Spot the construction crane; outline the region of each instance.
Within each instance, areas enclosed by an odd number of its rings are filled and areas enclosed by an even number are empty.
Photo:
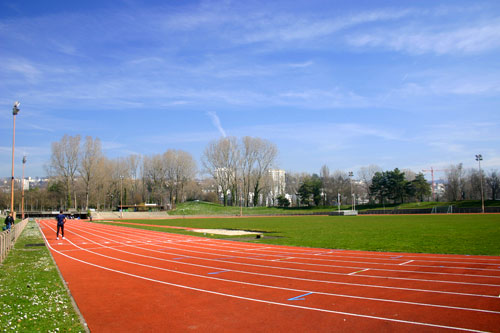
[[[440,170],[434,169],[431,165],[431,168],[427,170],[428,169],[424,169],[421,171],[425,172],[429,172],[431,173],[432,181],[432,193],[433,201],[435,201],[435,187],[434,172],[444,172],[450,170],[448,169],[438,169]]]

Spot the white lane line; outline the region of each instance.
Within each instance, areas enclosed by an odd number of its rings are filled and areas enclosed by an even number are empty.
[[[443,264],[450,263],[459,264],[482,265],[491,265],[495,266],[500,264],[500,260],[498,259],[489,259],[475,258],[478,260],[483,260],[498,261],[499,263],[469,262],[471,261],[456,261],[434,260],[424,260],[416,258],[412,261],[426,262],[443,263]],[[392,255],[388,258],[370,258],[358,256],[340,256],[334,255],[330,257],[365,259],[372,260],[376,260],[378,259],[388,261],[394,261],[394,255]],[[303,252],[298,253],[294,252],[268,251],[265,252],[273,253],[280,254],[284,256],[292,254],[296,257],[299,255],[318,255],[317,253]],[[212,240],[209,245],[213,244],[215,246],[221,248],[236,248],[233,246],[225,246],[217,243]],[[438,267],[440,266],[434,265],[414,265],[417,267]],[[340,260],[335,260],[325,259],[323,261],[346,262],[350,262],[352,261]],[[392,263],[375,263],[373,264],[388,265],[397,265]],[[405,254],[404,257],[415,257],[410,254]],[[303,259],[318,260],[323,260],[323,259],[307,258]],[[328,253],[339,253],[339,251],[332,251]],[[370,263],[369,261],[364,263]],[[449,268],[453,268],[451,265]],[[460,269],[461,267],[455,267]],[[469,269],[475,269],[474,267]]]
[[[365,269],[358,271],[347,274],[348,275],[352,275],[363,272],[370,270],[368,269]]]
[[[439,275],[447,275],[472,277],[477,278],[496,278],[500,279],[500,276],[483,275],[473,274],[446,273],[444,272],[430,272],[410,270],[400,270],[377,268],[372,268],[370,269],[379,271],[390,272],[402,272],[416,274]],[[325,265],[319,264],[298,262],[294,262],[294,264],[317,266],[329,267],[338,268],[359,269],[363,269],[367,267],[358,267],[335,265]],[[185,251],[193,252],[198,253],[206,253],[207,245],[211,245],[206,243],[203,247],[192,245],[184,245],[190,248],[200,248],[206,251],[196,251],[185,249]],[[227,251],[223,250],[213,249],[213,250],[226,253]],[[430,266],[421,266],[426,267],[440,268],[442,267]],[[251,259],[247,257],[237,257],[235,258]],[[269,261],[264,259],[252,259],[254,260]],[[322,262],[329,260],[327,258],[326,260],[322,260]],[[418,267],[420,266],[414,265],[412,267]],[[213,240],[206,240],[209,241],[213,243]],[[318,259],[309,259],[312,260],[320,260]],[[148,231],[147,235],[151,235]],[[127,235],[131,235],[128,232]],[[403,277],[398,279],[404,279]],[[426,279],[421,281],[427,281]],[[310,260],[305,258],[304,258],[306,260]],[[217,254],[213,254],[214,256]],[[237,253],[237,251],[234,252]]]
[[[409,261],[402,263],[399,264],[400,266],[403,265],[413,262],[415,260],[409,260]]]
[[[396,302],[404,304],[421,305],[433,307],[441,307],[465,310],[469,311],[490,312],[490,310],[486,310],[454,307],[448,306],[402,301],[383,299],[372,299],[389,302]],[[456,294],[468,296],[474,296],[496,298],[496,296],[489,296],[468,294],[448,292],[430,291],[414,289],[391,287],[381,287],[379,288],[392,289],[399,289],[415,291],[451,294]],[[174,261],[166,259],[143,255],[127,251],[117,249],[109,247],[110,249],[129,254],[150,259],[173,263]],[[234,272],[273,277],[293,279],[298,280],[305,281],[306,279],[278,276],[274,276],[269,274],[255,273],[236,270],[232,269],[228,269]],[[367,298],[348,295],[340,295],[321,292],[317,292],[318,294],[333,295],[340,297],[358,298],[365,299]],[[224,268],[185,263],[188,265],[212,269],[226,269]],[[168,269],[158,268],[154,266],[145,265],[140,263],[130,262],[138,265],[170,271]],[[102,256],[111,258],[116,260],[125,261],[121,259],[117,259],[106,255],[96,253],[92,251],[87,251]],[[307,280],[307,281],[328,283],[328,281]],[[348,283],[337,283],[340,284],[344,284],[354,286],[364,286]],[[173,271],[182,274],[190,275],[190,273],[185,273],[178,271]],[[81,237],[85,238],[92,242],[98,243],[78,234]],[[236,283],[249,284],[245,282],[234,281]],[[223,281],[233,282],[233,281],[224,279]],[[378,286],[372,286],[368,285],[368,287],[380,287]],[[278,287],[269,287],[272,288],[280,288]],[[75,243],[74,247],[78,247]],[[205,278],[205,276],[201,276],[199,277]],[[134,247],[137,248],[142,249],[144,248]],[[152,251],[157,252],[159,251],[149,250]],[[330,282],[336,284],[336,282]]]
[[[466,274],[425,271],[405,270],[407,271],[370,267],[374,270],[400,272],[406,272],[419,274],[440,275],[449,275],[466,276],[477,277],[496,278],[500,279],[500,276],[483,275],[473,274]],[[352,263],[356,263],[368,265],[383,265],[396,266],[399,264],[391,263],[376,263],[364,262],[341,260],[318,259],[314,258],[299,258],[295,255],[294,258],[299,259],[324,262],[328,261],[333,262]],[[411,267],[438,268],[466,270],[479,271],[491,271],[498,272],[498,269],[482,269],[474,268],[445,266],[421,265],[411,265]],[[186,245],[186,247],[207,249],[207,246],[213,245],[210,249],[226,253],[227,251],[225,246],[218,246],[213,243],[213,240],[207,240],[203,247],[191,245]],[[315,266],[340,267],[354,269],[361,269],[367,267],[358,267],[335,265],[328,265],[309,263],[295,262],[299,264]],[[245,253],[244,251],[230,251],[236,253]],[[221,249],[213,248],[214,246],[220,248],[225,248]],[[241,259],[246,257],[237,257]],[[234,249],[234,247],[230,247],[228,248]]]
[[[449,329],[465,331],[487,333],[484,331],[450,326],[419,322],[410,321],[366,315],[359,314],[325,309],[294,305],[283,303],[245,297],[192,287],[158,280],[139,275],[117,270],[85,261],[68,255],[57,250],[52,247],[42,232],[42,234],[48,247],[57,253],[76,261],[105,270],[133,277],[153,282],[201,292],[223,296],[240,299],[257,302],[276,305],[302,309],[350,316],[364,318],[401,323],[423,326]],[[120,261],[127,262],[126,260],[111,258],[112,259]],[[227,281],[223,279],[211,278],[216,280]],[[101,254],[95,253],[104,257],[108,257]],[[74,244],[74,246],[79,247]]]
[[[345,254],[347,258],[376,259],[389,260],[391,259],[385,257],[393,257],[397,255],[404,255],[405,257],[414,258],[415,261],[426,261],[433,262],[471,264],[490,264],[481,262],[459,261],[461,262],[453,261],[436,260],[434,259],[445,259],[458,260],[462,259],[467,260],[492,261],[498,262],[491,265],[496,265],[500,264],[500,259],[494,258],[483,258],[482,256],[474,255],[463,255],[462,257],[458,257],[458,255],[431,255],[433,256],[424,255],[418,256],[413,253],[390,253],[386,254],[380,253],[372,253],[365,251],[342,250],[336,249],[327,253]],[[272,248],[277,250],[282,249],[286,249],[290,251],[303,251],[301,252],[281,252],[282,254],[287,255],[293,254],[297,257],[298,254],[311,255],[311,252],[304,252],[304,249],[295,249],[292,247],[277,245],[267,246],[264,248]],[[220,239],[216,240],[203,238],[208,244],[213,243],[220,247],[230,247],[221,245],[220,242],[233,245],[234,243],[226,240]],[[114,228],[131,229],[120,225],[102,225],[105,226],[109,226]],[[186,238],[198,238],[200,237],[175,234],[167,234],[174,235]],[[375,256],[378,258],[370,258],[353,256],[352,254],[360,255],[360,253],[364,256]],[[144,229],[134,229],[146,232],[152,232]],[[256,244],[244,244],[246,245],[257,246]],[[82,224],[88,224],[88,222],[79,222]],[[434,260],[428,260],[421,258],[429,258]],[[264,249],[259,247],[255,247],[255,249]],[[229,248],[235,248],[234,245]]]
[[[490,286],[495,287],[500,287],[500,285],[493,284],[475,283],[452,281],[435,280],[392,277],[372,275],[363,275],[362,277],[368,277],[372,278],[410,281],[427,282],[450,284]],[[331,275],[348,275],[345,273],[341,273],[321,271],[273,266],[251,264],[233,261],[232,264],[243,265],[253,267],[269,268],[281,270],[295,271],[300,272],[317,273]],[[441,291],[420,289],[405,288],[391,287],[384,287],[382,288],[409,290],[429,292],[471,296],[486,297],[495,297],[490,295],[483,295]],[[214,256],[219,256],[222,254],[215,254],[170,247],[171,249],[179,251],[199,253]],[[228,262],[220,259],[213,259],[201,257],[193,257],[191,258],[208,261]],[[180,255],[177,253],[160,252],[152,249],[140,247],[140,249],[165,254]],[[92,232],[84,231],[95,236],[107,239],[106,237],[97,235],[93,229]],[[347,283],[350,285],[361,285],[365,286],[378,287],[378,286],[359,284],[355,284]],[[359,267],[346,267],[360,270],[365,268]],[[237,257],[235,258],[252,259],[245,257]],[[126,237],[118,236],[117,237],[126,239]],[[271,260],[260,260],[269,262]],[[337,283],[342,284],[342,282],[334,282]],[[339,266],[344,268],[347,266]],[[109,233],[105,234],[109,236]]]
[[[208,246],[212,245],[218,248],[224,248],[238,249],[230,252],[239,253],[246,253],[242,251],[268,249],[280,249],[282,246],[271,246],[242,249],[237,247],[221,245],[220,242],[229,243],[229,242],[222,240],[202,239],[206,241],[204,249]],[[403,256],[408,257],[418,258],[413,260],[426,262],[447,263],[469,264],[473,265],[477,264],[496,265],[487,263],[464,261],[464,262],[437,260],[426,260],[421,258],[429,258],[436,259],[436,257],[421,256],[417,257],[413,254],[405,254]],[[433,274],[452,275],[478,277],[492,278],[500,278],[500,276],[492,276],[472,274],[443,273],[437,272],[411,271],[389,270],[380,269],[380,270],[387,271],[406,272],[422,274]],[[297,249],[298,252],[292,252],[264,251],[269,252],[287,254],[294,254],[297,259],[297,254],[310,255],[316,255],[315,253],[305,252],[301,249]],[[467,269],[477,271],[500,271],[497,269],[479,269],[471,267],[443,267],[450,269]],[[315,260],[339,262],[348,262],[357,263],[356,261],[335,260],[307,258],[299,258],[306,260]],[[471,259],[487,261],[493,260],[498,261],[498,259],[479,258],[476,256],[467,256],[462,259]],[[409,265],[414,267],[444,268],[434,265]],[[363,255],[374,255],[392,257],[397,254],[389,254],[385,255],[379,254],[363,253]],[[349,258],[374,259],[390,260],[390,258],[370,258],[349,256]],[[359,262],[359,263],[381,265],[397,265],[399,264],[385,263],[373,263]],[[336,250],[336,251],[331,250],[329,253],[344,253],[348,254],[352,252]],[[451,257],[446,257],[440,256],[439,258],[456,260],[461,258]],[[325,266],[338,267],[344,267],[346,266],[330,265]],[[126,228],[124,227],[113,225],[109,227],[120,227],[124,229]],[[361,267],[349,267],[347,268],[357,269]],[[191,238],[197,236],[183,236]],[[146,232],[151,232],[146,230],[140,230]],[[229,244],[233,245],[235,243],[231,242]],[[226,251],[214,249],[217,251]],[[200,247],[192,246],[196,248]]]
[[[272,260],[269,261],[281,261],[291,259],[296,259],[293,257],[288,257],[286,258],[280,258]],[[235,257],[238,258],[243,258],[241,257]]]

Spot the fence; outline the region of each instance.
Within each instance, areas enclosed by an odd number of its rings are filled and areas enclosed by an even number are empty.
[[[4,231],[0,233],[0,264],[5,259],[9,250],[14,246],[15,242],[18,238],[24,229],[29,219],[24,219],[24,220],[12,226],[10,231],[8,230]]]
[[[397,209],[375,210],[368,210],[360,211],[359,214],[373,214],[377,215],[384,214],[448,214],[462,214],[481,213],[482,211],[480,207],[467,207],[445,206],[436,206],[432,208],[414,209]],[[500,213],[500,207],[485,207],[485,213]]]

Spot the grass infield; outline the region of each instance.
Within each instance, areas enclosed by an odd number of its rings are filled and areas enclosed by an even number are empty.
[[[0,266],[0,328],[5,332],[85,332],[62,281],[35,222],[29,221],[14,247]]]
[[[265,232],[264,238],[251,240],[245,237],[245,241],[260,243],[311,247],[375,251],[483,255],[500,255],[500,214],[450,215],[401,215],[379,216],[304,216],[274,217],[221,218],[150,220],[131,220],[127,222],[154,225],[162,225],[212,229],[217,228],[247,230]],[[204,235],[184,230],[128,225],[128,226],[167,232],[204,236]],[[215,235],[206,235],[204,237],[224,238],[228,237]]]

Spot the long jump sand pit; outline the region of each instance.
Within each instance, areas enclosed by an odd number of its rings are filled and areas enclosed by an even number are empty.
[[[207,234],[211,234],[226,235],[231,236],[250,235],[262,235],[262,233],[258,232],[241,230],[225,229],[193,229],[189,231],[191,231],[199,233]]]

